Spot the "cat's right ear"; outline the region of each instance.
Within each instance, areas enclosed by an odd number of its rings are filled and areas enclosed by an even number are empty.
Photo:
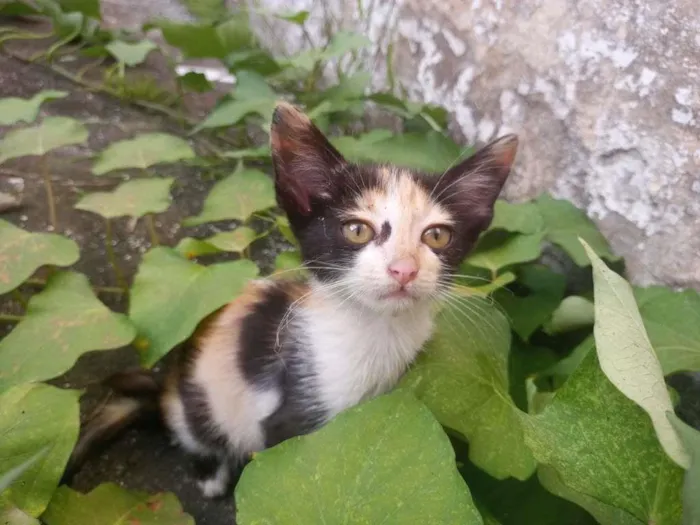
[[[306,215],[311,214],[313,201],[331,199],[332,175],[347,162],[308,117],[290,104],[282,102],[277,105],[273,114],[270,138],[272,158],[275,174],[275,185],[280,204],[286,211]]]

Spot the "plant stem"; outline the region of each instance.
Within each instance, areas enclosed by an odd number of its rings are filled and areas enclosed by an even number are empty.
[[[23,318],[23,316],[8,314],[4,314],[0,313],[0,322],[20,322]]]
[[[106,253],[109,261],[114,271],[117,282],[126,294],[128,288],[127,287],[126,282],[119,266],[114,252],[112,244],[113,240],[111,219],[105,219],[105,226],[106,232],[105,237]]]
[[[56,231],[58,223],[57,218],[53,189],[49,167],[48,158],[45,154],[41,159],[41,169],[43,177],[49,211],[49,218],[52,229]]]
[[[145,215],[145,220],[146,224],[149,234],[152,246],[156,246],[160,245],[158,236],[155,228],[155,224],[154,219],[152,214]]]

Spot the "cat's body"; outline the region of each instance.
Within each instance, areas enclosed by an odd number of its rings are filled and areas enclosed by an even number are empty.
[[[502,138],[438,177],[387,166],[360,166],[346,162],[305,116],[284,103],[275,110],[271,138],[278,201],[285,211],[300,245],[310,277],[304,281],[273,278],[255,281],[235,300],[206,319],[170,371],[162,389],[142,373],[120,375],[113,383],[122,396],[87,428],[76,454],[82,455],[91,441],[124,423],[145,406],[136,395],[145,391],[157,399],[163,420],[181,446],[196,459],[204,471],[199,485],[208,497],[225,493],[232,468],[248,460],[251,454],[293,436],[313,431],[343,410],[392,388],[431,335],[435,305],[445,292],[457,266],[492,219],[493,206],[510,169],[517,143],[514,136]]]

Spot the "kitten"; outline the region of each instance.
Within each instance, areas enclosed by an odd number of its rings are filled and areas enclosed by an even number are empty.
[[[110,382],[122,397],[111,403],[86,429],[73,458],[81,457],[91,442],[127,424],[146,408],[148,399],[156,399],[162,419],[179,444],[197,461],[202,493],[209,498],[226,494],[233,474],[255,452],[295,436],[313,431],[347,408],[393,387],[432,333],[435,302],[448,287],[454,271],[492,219],[494,203],[508,175],[516,153],[518,139],[512,134],[495,141],[443,174],[429,175],[387,165],[359,165],[347,162],[305,115],[283,102],[273,112],[271,143],[277,197],[301,246],[302,255],[310,277],[305,281],[272,278],[252,281],[239,297],[204,320],[161,387],[147,371],[121,373]]]

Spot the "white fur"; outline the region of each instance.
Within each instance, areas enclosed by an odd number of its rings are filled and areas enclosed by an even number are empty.
[[[230,479],[230,470],[226,461],[222,461],[218,466],[216,471],[212,477],[204,480],[198,481],[198,486],[204,497],[209,498],[214,498],[222,496],[227,490]]]
[[[206,454],[209,452],[207,448],[197,440],[190,430],[185,413],[184,407],[179,396],[170,396],[165,398],[164,415],[167,421],[168,427],[173,434],[174,440],[182,446],[187,451],[194,454]]]

